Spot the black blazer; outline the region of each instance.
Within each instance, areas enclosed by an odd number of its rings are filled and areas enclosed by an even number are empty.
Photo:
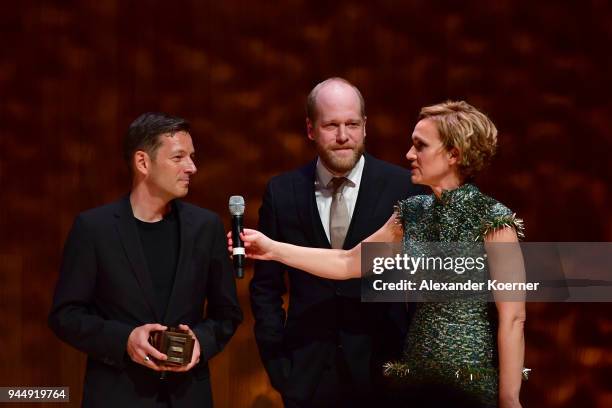
[[[165,316],[159,316],[154,301],[153,288],[129,200],[127,196],[114,203],[83,212],[76,218],[65,245],[63,261],[48,324],[58,337],[88,355],[83,398],[83,407],[153,407],[159,386],[167,386],[174,407],[212,406],[212,402],[207,361],[222,350],[233,334],[242,318],[231,267],[227,254],[224,227],[219,217],[213,212],[176,200],[175,204],[180,226],[180,250],[174,284]],[[168,378],[161,385],[158,373],[131,361],[126,352],[127,339],[133,328],[147,323],[159,323],[169,326],[188,324],[197,336],[201,347],[201,362],[187,373],[167,373]],[[204,318],[204,302],[208,303]]]
[[[360,279],[341,281],[326,280],[272,261],[260,261],[255,263],[255,273],[250,285],[250,295],[255,321],[255,334],[261,357],[273,386],[286,397],[307,400],[317,387],[321,374],[334,350],[341,345],[354,384],[362,391],[370,387],[376,373],[380,372],[383,360],[398,356],[407,326],[404,305],[395,305],[400,310],[399,327],[392,322],[388,304],[361,304],[360,299]],[[275,177],[268,183],[259,213],[259,229],[273,239],[301,246],[331,248],[319,216],[315,198],[316,160],[303,167]],[[344,248],[350,249],[381,227],[393,213],[393,207],[398,201],[422,191],[411,184],[409,171],[387,163],[366,154],[359,192]],[[282,297],[287,291],[284,274],[287,270],[289,279],[289,298],[288,317],[282,307]]]

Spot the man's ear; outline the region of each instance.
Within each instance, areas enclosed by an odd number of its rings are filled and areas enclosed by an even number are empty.
[[[311,120],[310,118],[306,118],[306,127],[308,139],[313,140],[314,140],[314,124]]]
[[[133,163],[135,171],[144,175],[147,175],[150,167],[150,159],[148,154],[141,150],[139,150],[134,153],[133,159]]]
[[[363,129],[364,139],[366,136],[366,128],[367,116],[364,116],[363,119]]]

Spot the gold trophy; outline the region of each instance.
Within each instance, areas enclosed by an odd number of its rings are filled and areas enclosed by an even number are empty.
[[[162,353],[167,355],[168,359],[164,361],[154,360],[156,364],[161,365],[183,366],[189,364],[192,358],[194,343],[194,339],[187,330],[182,330],[175,327],[171,327],[164,331],[157,331],[151,332],[149,339],[150,344]]]

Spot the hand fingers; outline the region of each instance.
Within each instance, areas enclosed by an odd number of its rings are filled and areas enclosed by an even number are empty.
[[[184,372],[188,371],[196,365],[199,361],[199,357],[196,359],[195,353],[192,357],[192,359],[189,364],[182,366],[171,366],[169,365],[164,367],[164,370],[175,372]]]
[[[195,335],[194,333],[188,325],[183,324],[179,324],[179,328],[183,330],[187,330],[192,337],[195,337]]]
[[[188,371],[194,367],[198,363],[200,359],[200,350],[199,343],[195,334],[191,328],[187,325],[183,324],[179,324],[179,328],[187,331],[193,337],[195,342],[191,361],[186,366],[177,367],[175,371]]]
[[[155,358],[159,360],[167,360],[167,355],[162,353],[156,349],[150,344],[148,342],[145,344],[141,345],[141,349],[144,354]]]
[[[192,359],[188,365],[184,366],[183,365],[184,371],[187,371],[194,367],[199,361],[199,355],[196,355],[196,350],[194,350],[194,352],[192,356]]]
[[[241,232],[240,237],[243,242],[243,245],[249,242],[256,240],[259,237],[255,234],[246,234],[242,233]]]
[[[155,371],[160,371],[163,369],[155,363],[152,358],[147,355],[143,353],[138,353],[137,356],[138,356],[138,360],[134,360],[135,362],[140,364]]]
[[[239,234],[242,240],[248,239],[246,240],[251,240],[257,238],[262,234],[257,230],[246,228]]]
[[[195,342],[193,353],[191,362],[187,365],[188,369],[189,369],[198,362],[196,360],[200,361],[199,360],[199,344],[196,336],[192,329],[187,325],[183,324],[179,324],[179,328],[183,330],[187,330],[188,332],[193,338]]]
[[[230,254],[230,258],[233,251],[233,246],[232,233],[231,231],[227,233],[227,244],[228,251]]]
[[[192,358],[191,364],[194,365],[198,364],[200,362],[201,350],[198,343],[198,346],[193,348],[195,349],[194,350]]]
[[[179,324],[179,328],[183,330],[187,330],[188,332],[193,338],[197,345],[199,344],[196,336],[192,329],[187,325],[183,324]],[[200,348],[195,348],[194,351],[194,356],[196,353],[196,349],[199,350],[199,349]],[[199,357],[199,351],[198,352],[198,359]]]
[[[144,362],[143,365],[146,367],[151,369],[155,371],[162,371],[163,369],[163,368],[159,366],[151,359],[148,359],[150,360]]]
[[[167,326],[164,326],[160,324],[154,323],[150,324],[147,324],[143,326],[147,332],[154,331],[158,331],[158,330],[162,331],[167,329]]]

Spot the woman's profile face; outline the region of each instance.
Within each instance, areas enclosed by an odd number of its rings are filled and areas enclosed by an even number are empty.
[[[416,125],[412,135],[412,139],[413,145],[407,153],[406,158],[410,161],[411,179],[413,183],[431,186],[439,185],[442,180],[455,171],[451,166],[457,162],[456,158],[444,146],[441,141],[437,126],[433,120],[427,118],[419,121]]]

